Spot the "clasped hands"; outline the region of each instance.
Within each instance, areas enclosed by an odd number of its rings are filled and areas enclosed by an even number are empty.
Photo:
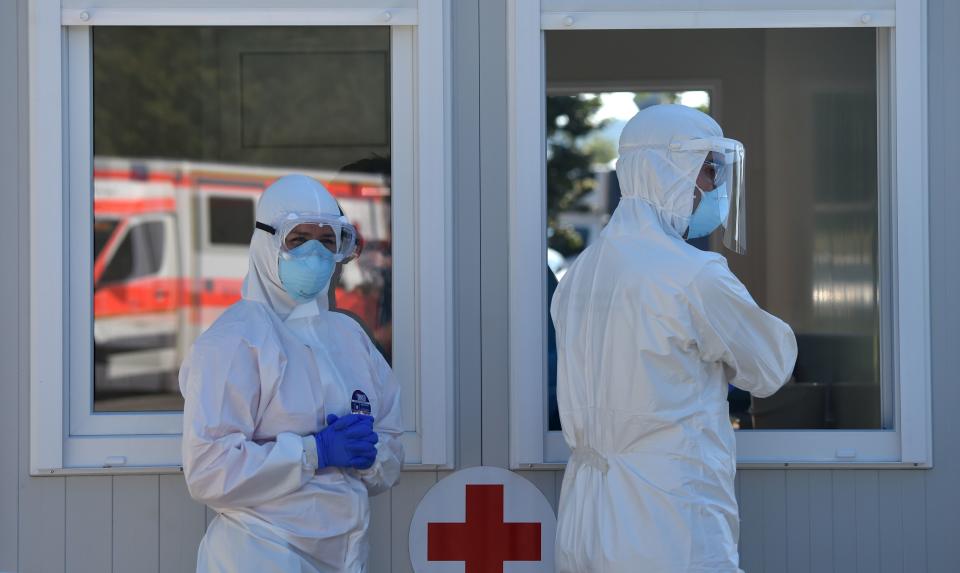
[[[370,468],[376,460],[378,436],[373,429],[374,418],[366,415],[352,414],[341,417],[329,413],[326,420],[328,425],[315,435],[318,455],[318,469],[329,467],[350,468],[361,470]]]

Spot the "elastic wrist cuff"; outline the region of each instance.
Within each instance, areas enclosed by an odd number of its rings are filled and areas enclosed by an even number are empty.
[[[311,470],[317,470],[320,465],[319,457],[316,439],[314,435],[308,435],[302,437],[304,450],[303,463],[305,468]]]

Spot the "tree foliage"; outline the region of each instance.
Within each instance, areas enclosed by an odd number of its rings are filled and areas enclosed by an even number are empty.
[[[94,145],[96,154],[131,157],[158,157],[199,158],[203,156],[204,133],[212,131],[205,123],[210,119],[205,106],[205,98],[216,97],[216,70],[209,60],[209,50],[215,45],[208,28],[107,28],[94,29],[93,89],[96,96],[94,100]]]
[[[546,173],[547,187],[547,208],[548,226],[554,231],[548,242],[548,246],[567,256],[580,252],[585,247],[583,239],[576,230],[558,226],[558,213],[578,210],[578,203],[587,194],[596,189],[594,165],[609,161],[610,149],[601,145],[585,144],[589,136],[605,126],[605,121],[595,121],[593,117],[601,105],[600,98],[580,96],[552,96],[547,98],[546,117],[548,157]]]

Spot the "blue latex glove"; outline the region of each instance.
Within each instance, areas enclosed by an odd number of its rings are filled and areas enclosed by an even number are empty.
[[[369,416],[351,414],[339,418],[331,413],[327,418],[328,426],[315,435],[318,454],[318,469],[329,467],[364,469],[371,467],[375,460],[377,451],[375,445],[378,441],[378,435],[373,430],[373,418]]]

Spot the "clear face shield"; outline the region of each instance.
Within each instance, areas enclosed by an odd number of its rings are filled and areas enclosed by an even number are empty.
[[[316,241],[330,252],[335,262],[342,263],[350,262],[360,254],[361,247],[359,236],[355,227],[348,222],[345,216],[318,214],[304,214],[292,213],[283,217],[278,225],[274,227],[260,222],[256,222],[256,228],[267,232],[273,235],[281,258],[288,259],[298,257],[298,248],[310,241]]]
[[[746,219],[746,207],[744,159],[744,149],[742,144],[736,140],[724,138],[707,138],[692,140],[671,145],[671,151],[701,153],[705,157],[701,171],[700,181],[705,177],[710,183],[696,188],[702,193],[716,193],[720,208],[721,225],[724,229],[723,242],[726,248],[739,254],[745,254],[747,246]]]

